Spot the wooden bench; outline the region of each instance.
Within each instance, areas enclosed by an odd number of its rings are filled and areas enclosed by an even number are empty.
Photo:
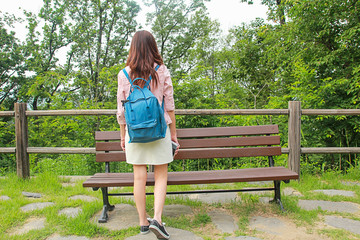
[[[281,181],[288,182],[292,179],[298,179],[298,174],[284,167],[275,167],[274,164],[273,156],[281,155],[280,138],[277,124],[258,126],[222,127],[208,128],[196,128],[178,129],[177,134],[181,147],[175,159],[200,159],[231,158],[264,156],[268,157],[269,167],[263,168],[234,169],[224,170],[169,172],[168,177],[168,185],[201,184],[245,182],[266,181],[274,181],[274,187],[269,188],[209,190],[203,190],[180,192],[168,192],[168,194],[223,192],[260,191],[274,191],[274,202],[278,203],[282,209],[280,190],[280,185]],[[125,155],[120,146],[120,131],[100,131],[95,133],[96,147],[96,162],[105,162],[105,173],[98,173],[91,177],[83,183],[83,187],[91,187],[95,190],[101,189],[103,198],[103,210],[98,222],[106,222],[108,218],[107,212],[113,210],[114,206],[109,203],[109,196],[117,196],[132,195],[132,193],[108,193],[108,187],[116,187],[133,186],[133,173],[110,173],[110,162],[121,161],[125,161]],[[148,173],[147,186],[154,185],[154,177],[153,173]],[[154,193],[146,193],[149,195]]]

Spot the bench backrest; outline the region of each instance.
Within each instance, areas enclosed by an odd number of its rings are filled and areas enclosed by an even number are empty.
[[[195,128],[177,129],[177,134],[181,148],[175,159],[195,159],[218,158],[247,157],[264,156],[270,156],[281,155],[281,146],[275,146],[280,144],[280,139],[278,125],[259,125],[257,126],[218,127],[212,128]],[[125,154],[122,150],[120,144],[120,131],[98,131],[95,133],[96,147],[96,162],[103,162],[126,161]]]

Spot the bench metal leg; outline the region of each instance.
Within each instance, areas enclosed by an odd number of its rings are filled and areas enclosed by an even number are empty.
[[[275,202],[275,203],[279,204],[282,211],[286,211],[285,210],[282,203],[281,198],[281,189],[280,187],[281,181],[274,181],[274,188],[275,193],[274,198],[271,202]]]
[[[114,205],[110,205],[108,196],[108,189],[107,187],[103,187],[101,188],[103,199],[103,209],[100,217],[98,221],[99,223],[103,223],[107,222],[108,218],[108,211],[113,211],[115,207]]]

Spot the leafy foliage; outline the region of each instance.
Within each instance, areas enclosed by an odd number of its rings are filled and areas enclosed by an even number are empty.
[[[302,109],[360,109],[360,20],[358,12],[360,2],[356,0],[339,1],[335,0],[264,0],[260,2],[269,8],[268,23],[261,19],[235,27],[225,36],[220,30],[219,23],[210,19],[205,4],[207,0],[147,0],[143,2],[153,10],[147,16],[147,23],[151,28],[167,66],[171,71],[175,93],[175,103],[177,109],[215,109],[288,108],[288,101],[301,101]],[[21,43],[11,30],[13,23],[21,20],[7,14],[0,15],[1,60],[0,69],[1,78],[0,111],[12,110],[15,101],[26,101],[30,110],[87,109],[116,109],[117,74],[124,67],[130,37],[140,27],[135,19],[141,8],[133,0],[44,0],[44,4],[39,13],[24,12],[28,31],[26,41]],[[93,147],[94,130],[118,130],[118,125],[114,116],[89,117],[74,116],[70,117],[29,117],[29,146],[52,146]],[[302,116],[302,146],[307,147],[358,147],[360,140],[359,116]],[[279,124],[282,135],[281,145],[287,147],[287,116],[177,116],[178,127],[189,127],[247,125],[274,123]],[[100,166],[94,164],[93,158],[88,156],[31,155],[33,172],[50,169],[61,175],[66,169],[67,164],[72,166],[68,173],[91,173],[98,170]],[[302,155],[302,169],[310,173],[331,169],[349,171],[359,165],[359,156],[352,154],[339,155]],[[219,159],[213,164],[205,160],[173,163],[170,170],[177,170],[242,167],[251,164],[239,159]],[[0,146],[14,146],[14,118],[4,116],[0,121]],[[13,156],[1,154],[0,172],[12,171],[15,165]],[[114,170],[131,171],[125,165],[113,165]],[[284,165],[287,159],[280,159],[280,164]],[[87,167],[82,169],[78,167],[84,163]],[[252,4],[251,0],[240,0]]]
[[[12,109],[15,102],[21,99],[21,95],[20,93],[21,89],[25,84],[25,77],[24,75],[25,71],[23,53],[22,46],[18,39],[15,36],[15,32],[7,30],[12,27],[15,22],[19,22],[20,20],[9,14],[5,14],[0,17],[0,45],[1,49],[0,56],[0,110]]]

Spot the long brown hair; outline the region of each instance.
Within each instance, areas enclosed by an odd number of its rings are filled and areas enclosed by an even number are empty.
[[[139,78],[143,78],[148,80],[151,74],[153,80],[156,85],[158,81],[158,76],[154,68],[154,64],[163,65],[163,60],[158,50],[157,45],[155,39],[151,33],[145,30],[143,30],[135,33],[132,39],[129,54],[126,65],[130,67],[131,71],[130,75],[131,79]],[[141,80],[135,82],[135,84],[144,87],[145,82]]]

